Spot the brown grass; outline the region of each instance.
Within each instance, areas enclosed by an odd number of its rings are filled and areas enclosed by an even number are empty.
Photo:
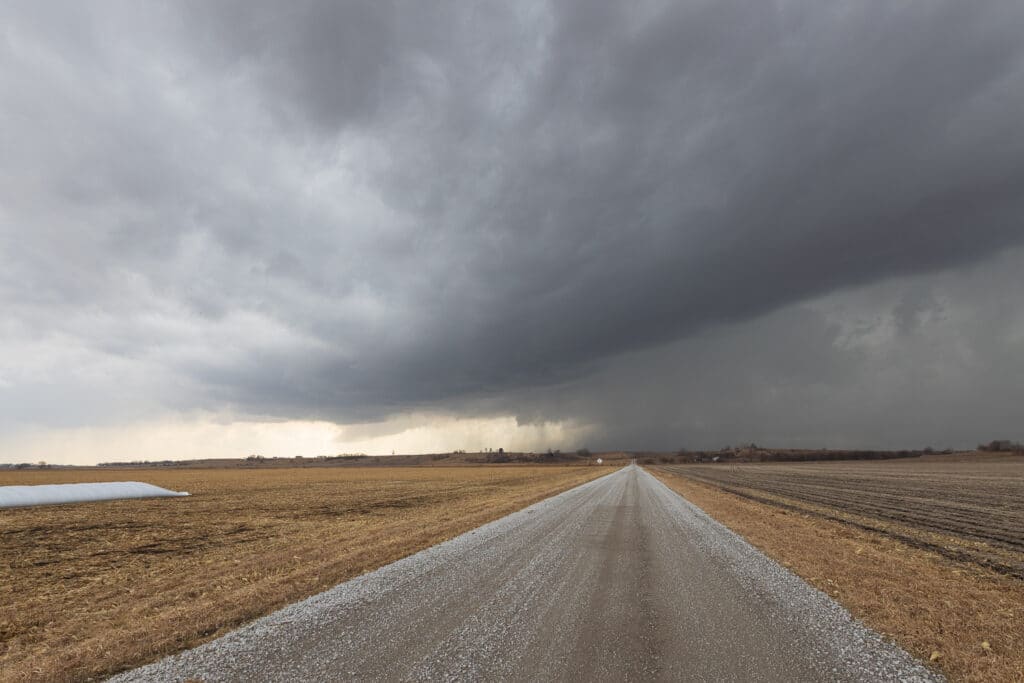
[[[0,681],[77,681],[106,676],[197,644],[270,611],[449,538],[609,471],[599,467],[463,467],[444,468],[216,470],[34,471],[0,473],[0,485],[138,480],[194,494],[188,498],[154,499],[0,510]]]
[[[1024,681],[1024,581],[990,570],[970,561],[959,562],[937,552],[912,545],[884,533],[860,528],[836,519],[825,519],[815,513],[783,508],[734,494],[656,467],[652,473],[676,491],[822,591],[827,592],[870,627],[896,641],[914,655],[937,666],[953,681]]]

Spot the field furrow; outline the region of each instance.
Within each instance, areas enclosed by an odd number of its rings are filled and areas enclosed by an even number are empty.
[[[1024,578],[1024,459],[1010,456],[968,459],[936,457],[895,461],[716,465],[669,465],[661,469],[759,501],[835,519],[884,533],[922,547]]]

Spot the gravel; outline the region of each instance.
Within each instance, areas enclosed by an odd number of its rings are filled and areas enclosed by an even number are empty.
[[[115,677],[113,681],[184,681],[453,680],[934,681],[943,679],[853,619],[845,609],[764,555],[638,467],[630,466],[285,608],[210,643]]]

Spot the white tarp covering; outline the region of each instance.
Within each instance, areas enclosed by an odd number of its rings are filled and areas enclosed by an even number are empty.
[[[128,481],[130,482],[113,482],[20,486],[0,486],[0,508],[96,501],[137,498],[189,496],[188,492],[176,492],[145,483]]]

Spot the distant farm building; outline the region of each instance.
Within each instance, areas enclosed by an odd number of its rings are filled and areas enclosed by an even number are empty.
[[[985,451],[1003,452],[1010,451],[1021,450],[1021,444],[1013,442],[1009,440],[994,440],[985,445],[979,446],[978,450]]]

